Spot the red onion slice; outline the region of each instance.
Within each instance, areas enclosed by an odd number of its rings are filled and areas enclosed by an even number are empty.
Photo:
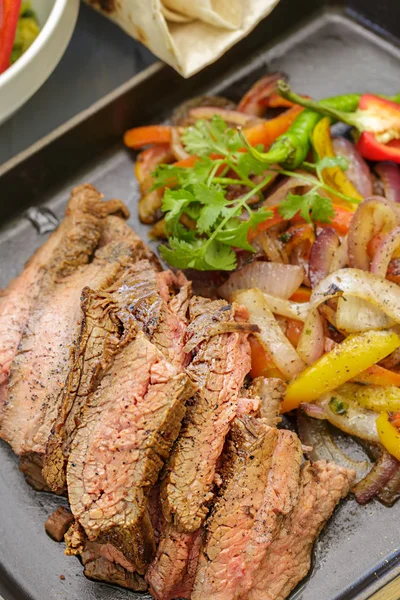
[[[387,484],[396,473],[400,467],[400,463],[395,458],[385,451],[383,450],[381,455],[376,462],[368,475],[357,484],[353,491],[357,500],[361,504],[365,504],[381,491],[383,487]]]
[[[299,178],[294,177],[290,177],[283,181],[283,182],[271,195],[267,197],[263,204],[265,206],[274,206],[278,205],[287,197],[288,193],[298,188],[302,188],[302,194],[319,184],[318,179],[308,173],[307,172],[307,177],[312,178],[315,182],[311,183],[307,183],[303,180]],[[324,190],[319,190],[320,195],[325,195]]]
[[[277,82],[286,77],[281,73],[273,73],[265,76],[254,84],[246,93],[241,100],[238,106],[238,110],[244,113],[255,116],[261,117],[265,111],[265,102],[271,94],[277,91]]]
[[[192,109],[189,111],[189,115],[196,120],[204,119],[206,120],[210,120],[215,116],[221,117],[225,122],[242,126],[244,126],[250,123],[263,122],[266,120],[262,119],[255,119],[254,115],[249,115],[242,112],[211,106],[201,106]]]
[[[266,293],[280,298],[287,299],[298,289],[302,282],[304,277],[304,269],[299,266],[279,263],[255,261],[246,265],[241,269],[232,273],[224,284],[219,289],[220,294],[224,299],[229,299],[231,294],[237,290],[257,287]]]
[[[385,278],[394,251],[400,247],[400,227],[396,227],[393,231],[386,235],[379,245],[371,263],[370,271],[376,275]]]
[[[383,184],[385,196],[387,199],[400,204],[400,168],[397,164],[389,162],[383,162],[378,164],[375,168],[376,173],[378,174]]]
[[[313,403],[301,403],[300,408],[301,412],[312,418],[320,420],[326,420],[326,417],[325,412],[323,408]]]
[[[177,161],[186,159],[190,156],[185,150],[181,140],[179,130],[175,127],[171,127],[171,149]]]
[[[317,237],[311,249],[309,261],[309,269],[308,271],[311,287],[315,287],[323,278],[329,274],[334,256],[340,244],[340,241],[335,231],[331,228],[324,228]]]
[[[359,205],[351,221],[348,236],[348,254],[350,266],[368,271],[370,267],[370,261],[367,249],[368,244],[377,233],[382,232],[390,232],[399,222],[399,210],[393,202],[378,196],[372,196]]]
[[[343,239],[341,244],[335,253],[331,265],[330,272],[333,272],[344,267],[348,266],[348,236],[346,235]]]
[[[332,139],[335,155],[342,156],[348,160],[348,167],[345,173],[347,177],[362,196],[366,198],[373,194],[373,186],[371,172],[369,167],[356,148],[348,139],[339,136]]]
[[[324,327],[323,320],[318,310],[319,309],[313,309],[308,313],[297,347],[297,351],[299,355],[306,364],[309,365],[313,364],[317,359],[321,357],[324,351],[324,345],[325,341],[324,336]]]

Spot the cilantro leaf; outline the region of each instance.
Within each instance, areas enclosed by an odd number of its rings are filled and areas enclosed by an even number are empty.
[[[212,169],[214,166],[214,161],[208,157],[203,157],[198,159],[192,167],[182,167],[166,164],[159,165],[152,174],[154,181],[153,190],[161,187],[182,187],[196,183],[204,183],[207,181]]]
[[[226,207],[226,201],[225,196],[220,187],[215,185],[210,185],[210,187],[202,183],[193,186],[193,192],[195,197],[203,206],[197,220],[197,228],[200,233],[209,233],[211,229],[215,224],[218,218],[223,214]]]
[[[242,221],[236,217],[229,220],[226,227],[220,232],[216,234],[216,239],[225,244],[238,248],[250,251],[254,251],[254,249],[248,241],[249,233],[254,230],[256,230],[258,225],[263,222],[272,217],[273,212],[261,209],[257,212],[253,212],[247,221]]]
[[[172,266],[182,269],[186,269],[190,268],[200,270],[233,270],[236,265],[236,254],[232,249],[221,244],[217,240],[213,240],[207,243],[206,240],[197,239],[191,242],[175,238],[169,238],[169,247],[164,245],[160,246],[160,251],[162,258]]]
[[[224,120],[220,116],[215,116],[208,122],[204,120],[199,120],[191,127],[186,128],[182,135],[182,141],[188,153],[200,156],[205,156],[215,153],[225,156],[238,150],[242,145],[238,131],[228,128]]]
[[[283,218],[289,220],[295,216],[298,212],[309,224],[313,220],[328,223],[335,214],[333,209],[331,200],[318,194],[317,190],[314,188],[302,196],[289,193],[286,199],[279,204],[278,212]]]
[[[346,158],[342,156],[338,156],[332,157],[326,156],[314,164],[309,165],[316,169],[319,180],[323,182],[323,178],[322,174],[325,169],[329,168],[338,167],[344,171],[348,169],[349,162]]]
[[[178,234],[176,229],[178,225],[185,208],[194,202],[195,198],[191,192],[188,189],[182,188],[178,190],[166,189],[163,199],[162,206],[162,211],[166,213],[165,219],[166,223],[166,228],[169,233],[173,235]]]
[[[251,174],[257,175],[261,175],[265,172],[267,167],[266,164],[261,162],[248,153],[246,152],[237,152],[236,159],[238,170],[242,176],[247,177]]]

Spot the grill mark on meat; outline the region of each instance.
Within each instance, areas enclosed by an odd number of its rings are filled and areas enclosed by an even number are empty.
[[[176,598],[190,598],[192,587],[196,572],[200,550],[202,535],[202,530],[192,533],[186,533],[178,532],[172,524],[165,524],[164,532],[157,549],[157,554],[146,575],[146,580],[149,585],[149,590],[156,600],[172,600]]]
[[[147,506],[147,496],[156,481],[160,470],[178,433],[185,410],[185,401],[194,391],[186,375],[168,362],[160,351],[139,331],[134,340],[127,344],[117,356],[95,393],[90,396],[85,409],[84,422],[78,430],[72,446],[67,468],[67,479],[71,509],[76,519],[82,526],[90,541],[110,542],[122,552],[126,560],[140,573],[144,573],[154,554],[155,549],[153,532]]]
[[[233,599],[239,582],[244,575],[244,564],[243,557],[247,545],[251,540],[253,528],[264,499],[264,491],[278,438],[278,430],[267,426],[259,419],[249,416],[245,416],[234,420],[229,438],[227,456],[222,471],[224,482],[220,497],[217,499],[207,525],[205,542],[200,554],[199,562],[191,598],[195,600],[209,599],[218,600]]]
[[[240,596],[241,600],[285,600],[292,590],[306,575],[310,569],[312,549],[315,540],[327,521],[331,516],[337,503],[348,494],[354,479],[354,472],[348,470],[335,464],[324,461],[319,461],[311,465],[307,462],[302,469],[300,490],[298,502],[292,511],[284,518],[278,535],[269,548],[256,574],[254,585],[248,595]]]
[[[27,322],[30,312],[36,301],[42,288],[48,286],[56,279],[67,276],[79,266],[88,262],[98,243],[106,215],[118,210],[127,215],[127,210],[121,202],[102,202],[102,197],[95,188],[87,184],[78,187],[73,190],[67,206],[64,220],[58,228],[28,261],[22,273],[12,281],[0,297],[0,411],[6,400],[6,385],[9,375],[9,371]]]
[[[245,376],[250,368],[250,352],[246,333],[235,332],[215,336],[200,343],[187,370],[189,376],[199,389],[190,406],[178,441],[173,450],[167,466],[167,474],[162,485],[162,501],[165,518],[181,531],[192,532],[199,529],[208,511],[208,503],[213,495],[212,491],[218,458],[221,454],[229,426],[237,411],[239,393]],[[228,305],[225,301],[211,301],[200,298],[193,298],[190,303],[190,310],[192,321],[188,328],[188,338],[200,328],[206,326],[211,321],[232,321],[242,319],[243,314],[240,307]]]
[[[11,446],[16,454],[34,453],[40,456],[44,454],[47,441],[58,412],[61,391],[73,360],[74,345],[79,334],[81,319],[80,297],[82,288],[88,283],[100,289],[109,286],[120,273],[121,266],[130,259],[131,249],[128,245],[121,243],[112,243],[97,251],[93,263],[78,269],[69,277],[54,285],[41,299],[30,317],[16,357],[11,369],[7,403],[5,407],[1,435]]]

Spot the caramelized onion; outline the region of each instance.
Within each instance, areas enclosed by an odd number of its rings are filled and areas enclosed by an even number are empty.
[[[285,299],[289,298],[299,287],[303,281],[304,273],[304,269],[300,266],[269,262],[256,261],[246,265],[241,269],[231,274],[228,279],[219,289],[220,294],[224,299],[229,299],[231,294],[239,289],[243,289],[257,287],[266,293]]]
[[[368,244],[376,234],[380,232],[384,233],[389,232],[394,229],[399,222],[399,212],[395,204],[385,198],[377,196],[372,196],[359,205],[351,221],[348,236],[348,254],[350,266],[360,269],[369,270],[370,266],[370,261],[367,249]]]
[[[385,236],[380,243],[374,255],[370,268],[371,272],[378,276],[385,278],[393,254],[400,246],[400,227],[397,227]]]
[[[291,318],[296,320],[305,321],[310,310],[310,306],[308,302],[304,302],[298,303],[284,299],[278,298],[264,293],[264,297],[267,304],[271,311],[275,314],[285,317]]]
[[[396,472],[392,477],[386,484],[382,490],[377,494],[378,499],[384,504],[389,507],[393,505],[400,497],[400,464]]]
[[[259,80],[248,90],[239,103],[238,110],[244,113],[258,117],[261,117],[265,111],[267,100],[271,94],[277,91],[277,82],[286,78],[282,73],[273,73],[265,76]]]
[[[367,410],[361,407],[354,402],[350,402],[347,398],[343,398],[342,404],[345,407],[343,412],[339,412],[332,409],[331,400],[336,401],[341,400],[341,396],[336,392],[324,395],[321,399],[317,401],[317,405],[323,408],[325,412],[326,418],[330,423],[342,431],[346,433],[374,443],[379,443],[379,438],[376,427],[377,414],[373,411]]]
[[[400,203],[400,168],[397,164],[389,162],[382,162],[375,166],[375,171],[379,176],[383,184],[385,197],[390,200],[396,203]]]
[[[313,179],[313,183],[308,183],[303,180],[299,178],[293,177],[289,177],[282,182],[270,196],[268,196],[264,203],[263,202],[264,206],[275,206],[279,204],[286,198],[289,192],[292,192],[298,188],[302,188],[299,190],[303,193],[307,192],[312,188],[318,185],[318,179],[308,173],[303,172],[299,171],[299,174],[303,173],[305,176],[306,174],[309,179]],[[324,196],[325,194],[324,190],[319,190],[319,193]]]
[[[380,456],[367,476],[359,482],[353,490],[357,501],[361,504],[365,504],[380,492],[382,489],[398,471],[400,464],[394,457],[384,450],[382,450],[381,456]]]
[[[299,436],[302,443],[307,445],[312,446],[312,451],[307,454],[312,461],[323,460],[331,461],[348,469],[353,469],[356,473],[356,477],[355,481],[358,482],[364,478],[369,472],[371,468],[371,464],[369,460],[357,461],[352,459],[339,448],[335,442],[328,425],[327,422],[310,418],[304,415],[302,411],[304,405],[301,405],[297,418]]]
[[[332,272],[343,268],[348,265],[348,236],[346,235],[343,239],[341,244],[335,254],[332,261],[330,271]]]
[[[171,150],[175,157],[177,161],[186,159],[190,156],[185,150],[181,140],[179,130],[175,127],[171,127]]]
[[[336,327],[340,330],[349,333],[354,333],[368,331],[371,329],[387,329],[396,323],[380,309],[363,299],[352,296],[342,296],[338,301],[336,315]]]
[[[398,323],[400,322],[400,287],[393,283],[368,272],[355,269],[349,268],[340,270],[330,274],[316,286],[312,292],[310,300],[310,307],[317,307],[321,304],[332,298],[343,296],[353,296],[363,299],[382,310],[385,314]]]
[[[332,138],[335,155],[342,156],[348,160],[348,167],[345,172],[346,176],[353,184],[360,194],[365,198],[367,198],[373,194],[372,176],[368,165],[356,148],[349,140],[341,136]]]
[[[265,121],[261,119],[255,119],[253,115],[248,115],[242,112],[222,108],[215,106],[201,106],[189,110],[189,116],[197,120],[203,119],[210,120],[215,116],[219,116],[227,123],[243,126],[250,123]]]
[[[255,335],[265,348],[276,366],[284,376],[290,379],[296,376],[305,368],[305,364],[301,359],[292,345],[283,333],[267,304],[263,294],[259,289],[254,288],[247,290],[239,290],[233,294],[233,300],[245,306],[249,313],[249,322],[259,325],[260,333]]]
[[[312,364],[324,353],[324,327],[323,320],[318,310],[319,309],[311,309],[308,314],[297,346],[297,353],[308,366]]]
[[[341,242],[333,228],[324,228],[318,235],[311,249],[309,261],[309,269],[308,271],[311,287],[315,287],[321,280],[329,274],[334,256]]]

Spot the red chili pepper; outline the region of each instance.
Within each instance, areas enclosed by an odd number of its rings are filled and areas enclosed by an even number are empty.
[[[356,128],[360,134],[357,144],[357,148],[363,157],[372,160],[388,160],[400,163],[400,105],[397,101],[399,97],[394,97],[396,101],[371,94],[365,94],[360,97],[358,108],[355,112],[347,113],[326,105],[301,97],[297,94],[293,93],[287,85],[279,86],[280,91],[284,97],[298,104]]]
[[[15,38],[17,25],[21,6],[21,0],[0,0],[0,73],[3,73],[10,65],[10,58]]]

